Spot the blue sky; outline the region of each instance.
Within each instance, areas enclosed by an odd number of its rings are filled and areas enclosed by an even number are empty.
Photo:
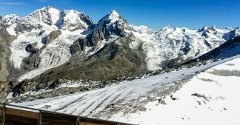
[[[211,26],[214,25],[221,28],[228,27],[234,27],[240,26],[240,0],[0,0],[0,15],[4,15],[14,13],[21,16],[25,16],[35,10],[41,8],[45,6],[52,6],[62,10],[65,9],[74,9],[83,12],[89,16],[95,22],[96,22],[107,13],[113,10],[118,11],[121,16],[126,19],[129,23],[137,25],[146,25],[154,29],[158,29],[166,26],[177,27],[186,27],[195,29],[203,27],[205,25]]]

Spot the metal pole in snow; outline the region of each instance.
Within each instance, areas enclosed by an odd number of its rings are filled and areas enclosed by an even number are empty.
[[[80,117],[78,117],[77,116],[76,125],[80,125]]]
[[[3,121],[2,125],[5,125],[5,116],[6,110],[5,105],[6,107],[5,103],[3,103],[2,110],[2,123]]]
[[[38,125],[42,125],[42,112],[43,111],[39,110],[38,121]]]

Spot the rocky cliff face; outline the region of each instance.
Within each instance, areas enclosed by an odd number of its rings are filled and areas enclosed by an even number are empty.
[[[8,69],[9,65],[9,60],[8,62],[9,57],[8,57],[10,53],[9,46],[10,45],[12,40],[13,40],[13,37],[7,32],[6,27],[3,23],[4,23],[1,18],[0,21],[0,32],[1,30],[0,35],[0,75],[1,73],[0,77],[0,81],[7,81],[7,80],[9,73]]]

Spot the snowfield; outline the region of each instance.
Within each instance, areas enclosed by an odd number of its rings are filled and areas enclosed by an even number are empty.
[[[240,111],[239,104],[240,106],[239,96],[239,92],[240,82],[239,84],[240,76],[224,76],[214,75],[210,72],[218,70],[229,70],[229,72],[236,70],[240,72],[240,66],[239,68],[240,61],[240,57],[231,61],[230,61],[212,68],[195,76],[188,82],[178,91],[171,96],[177,100],[173,100],[169,95],[164,100],[166,104],[161,104],[157,101],[150,102],[145,105],[146,111],[134,113],[127,114],[119,113],[115,115],[110,119],[114,120],[118,120],[126,122],[135,123],[142,125],[158,125],[162,124],[167,125],[171,125],[175,124],[182,125],[205,125],[209,124],[214,125],[239,125],[240,121],[239,117],[240,115]]]
[[[143,125],[178,124],[186,125],[187,124],[225,124],[236,125],[240,124],[238,117],[240,115],[240,111],[238,97],[238,90],[240,77],[236,76],[230,76],[226,77],[213,74],[213,70],[221,70],[231,65],[231,70],[239,70],[240,56],[230,58],[198,67],[194,67],[189,69],[185,69],[148,77],[131,81],[124,81],[118,84],[106,87],[102,89],[95,90],[68,95],[22,103],[18,103],[17,105],[46,110],[54,111],[63,113],[107,119]],[[187,78],[192,78],[187,80],[189,82],[184,83],[182,88],[174,93],[172,93],[168,96],[158,94],[180,83]],[[202,71],[205,71],[199,74],[195,74]]]
[[[125,31],[130,32],[136,37],[136,40],[129,45],[133,48],[138,46],[138,44],[142,44],[145,55],[146,53],[146,58],[147,66],[149,70],[157,70],[162,68],[160,64],[164,61],[179,58],[177,57],[182,57],[184,60],[196,58],[223,44],[225,41],[230,40],[234,36],[238,36],[240,33],[240,28],[233,29],[229,28],[223,29],[218,29],[215,27],[208,27],[206,26],[201,29],[197,30],[193,30],[186,28],[176,28],[166,27],[156,31],[152,30],[145,26],[138,26],[130,25],[133,29],[133,31]],[[236,34],[231,34],[233,30]]]

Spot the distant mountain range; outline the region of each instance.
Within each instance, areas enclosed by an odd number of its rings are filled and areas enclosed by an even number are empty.
[[[26,17],[22,17],[12,14],[0,18],[0,27],[1,31],[0,36],[0,81],[11,89],[15,93],[19,93],[31,90],[36,90],[54,87],[67,81],[77,81],[81,80],[91,82],[96,81],[101,82],[100,86],[104,86],[116,81],[120,81],[126,79],[132,79],[144,76],[163,72],[173,68],[180,67],[187,64],[198,65],[203,59],[208,60],[221,59],[227,55],[229,57],[240,52],[228,46],[239,47],[239,42],[240,28],[231,28],[219,29],[214,26],[210,27],[205,26],[197,30],[193,30],[186,28],[175,28],[167,27],[157,30],[152,30],[145,26],[139,26],[131,25],[114,10],[106,15],[95,24],[88,16],[81,12],[73,10],[61,10],[48,6],[33,12]],[[224,48],[224,55],[220,49]]]

